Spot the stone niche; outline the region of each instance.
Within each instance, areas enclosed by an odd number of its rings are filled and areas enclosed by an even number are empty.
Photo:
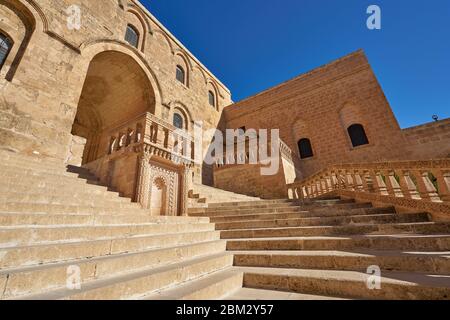
[[[150,185],[149,190],[149,201],[151,214],[155,216],[178,216],[178,202],[180,183],[179,174],[177,171],[166,168],[153,163],[150,163],[150,177],[149,181]]]

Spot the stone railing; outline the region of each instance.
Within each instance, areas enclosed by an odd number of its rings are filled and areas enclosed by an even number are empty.
[[[215,164],[216,168],[220,169],[225,166],[241,164],[260,164],[260,163],[268,160],[276,155],[272,154],[273,152],[271,149],[271,141],[268,141],[267,150],[266,154],[267,158],[263,159],[260,157],[259,148],[259,138],[248,138],[248,136],[245,140],[245,150],[238,150],[238,144],[236,141],[234,144],[234,152],[227,154],[226,144],[223,148],[224,153],[221,157],[217,157]],[[278,139],[279,155],[288,161],[293,163],[293,159],[294,155],[292,151],[287,144],[280,139]]]
[[[450,158],[441,160],[390,162],[383,163],[335,165],[304,180],[287,185],[289,198],[300,200],[315,199],[334,194],[356,198],[364,200],[384,202],[406,208],[420,209],[447,214],[450,218]]]
[[[193,163],[192,146],[193,139],[187,132],[183,132],[179,130],[172,125],[158,118],[150,113],[146,113],[122,125],[118,126],[113,129],[109,130],[110,140],[107,154],[111,155],[129,147],[140,148],[144,151],[156,156],[173,161],[175,163],[189,164]]]

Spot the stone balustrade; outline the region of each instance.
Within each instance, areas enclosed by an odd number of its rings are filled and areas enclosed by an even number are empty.
[[[335,165],[304,180],[287,185],[288,193],[290,199],[304,200],[321,198],[333,194],[342,195],[358,199],[383,202],[407,208],[422,209],[450,215],[450,158],[441,160],[388,162],[384,163],[349,164]]]
[[[194,158],[192,152],[193,139],[187,132],[178,129],[172,125],[158,118],[150,113],[146,113],[134,119],[109,131],[110,141],[108,150],[110,156],[124,149],[131,147],[138,151],[144,151],[156,156],[173,161],[178,164],[192,164]]]

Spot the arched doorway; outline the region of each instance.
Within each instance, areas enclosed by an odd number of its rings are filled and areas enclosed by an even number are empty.
[[[105,51],[96,55],[90,63],[79,102],[76,116],[72,130],[73,135],[86,139],[86,145],[84,149],[82,163],[85,164],[96,160],[108,154],[110,139],[108,132],[118,126],[126,123],[147,112],[155,113],[155,93],[146,74],[135,60],[129,55],[116,51]]]

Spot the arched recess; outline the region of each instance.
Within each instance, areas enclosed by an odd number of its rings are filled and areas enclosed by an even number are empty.
[[[362,112],[359,107],[355,104],[351,103],[347,103],[339,110],[339,116],[343,132],[345,135],[348,142],[349,146],[353,148],[361,145],[368,144],[368,141],[370,141],[370,136],[368,130],[368,126],[364,116]],[[367,143],[361,144],[355,146],[355,141],[352,141],[352,137],[350,135],[349,130],[353,125],[357,125],[362,127],[365,135],[365,140],[367,140]]]
[[[138,31],[139,35],[139,40],[138,49],[142,52],[144,52],[148,38],[150,27],[146,18],[139,12],[140,11],[133,6],[135,5],[130,5],[127,9],[127,26],[130,25]]]
[[[210,79],[208,79],[207,82],[207,91],[205,96],[208,102],[208,105],[210,105],[209,100],[209,92],[213,93],[214,97],[214,108],[218,111],[220,111],[220,105],[219,100],[220,102],[219,95],[219,90],[215,82]]]
[[[151,191],[151,212],[153,216],[164,216],[168,214],[167,210],[168,208],[168,189],[167,182],[164,178],[160,177],[156,177],[152,182]]]
[[[178,66],[182,68],[185,74],[185,79],[184,83],[186,87],[190,87],[191,74],[192,68],[190,62],[190,61],[181,51],[177,51],[174,55],[175,63],[175,71]]]
[[[0,31],[11,39],[13,43],[10,51],[1,71],[1,75],[5,77],[7,81],[12,81],[17,70],[25,54],[35,30],[37,22],[33,14],[26,4],[16,0],[4,0],[0,2],[0,23]]]
[[[174,119],[174,114],[178,114],[183,118],[184,122],[184,128],[187,132],[191,132],[193,128],[192,121],[192,117],[188,109],[185,105],[180,102],[174,102],[170,104],[172,110],[171,115],[171,119]]]
[[[85,80],[78,104],[77,112],[72,130],[72,135],[84,137],[87,141],[83,156],[83,164],[91,162],[108,154],[111,141],[111,130],[121,125],[133,120],[147,112],[155,113],[156,103],[156,96],[154,88],[147,74],[137,61],[132,56],[118,51],[111,50],[98,53],[90,60]]]
[[[304,119],[298,118],[293,122],[292,127],[292,135],[294,143],[296,147],[297,153],[301,159],[307,159],[311,158],[315,156],[313,141],[313,137],[311,135],[311,131],[308,124]]]
[[[161,85],[160,85],[156,75],[140,51],[132,47],[123,41],[119,41],[111,39],[105,39],[96,39],[87,41],[80,46],[81,55],[82,57],[74,67],[75,70],[80,70],[80,74],[86,74],[90,63],[97,54],[107,51],[113,51],[122,53],[129,56],[131,58],[138,64],[145,73],[154,91],[156,108],[157,108],[156,113],[158,116],[162,110],[158,110],[164,101],[164,98]],[[72,77],[76,78],[75,72]]]

